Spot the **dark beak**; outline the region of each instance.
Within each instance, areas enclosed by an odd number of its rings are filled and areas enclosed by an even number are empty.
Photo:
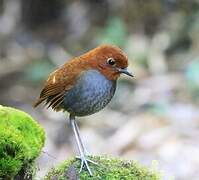
[[[118,70],[118,72],[123,73],[129,76],[134,77],[134,75],[133,75],[129,72],[128,72],[127,68],[117,68]]]

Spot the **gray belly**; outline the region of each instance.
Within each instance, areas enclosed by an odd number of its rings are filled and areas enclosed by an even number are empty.
[[[96,112],[97,112],[103,108],[109,103],[113,96],[115,92],[116,86],[116,81],[111,81],[109,80],[103,75],[99,72],[95,70],[90,70],[86,72],[85,72],[74,87],[68,91],[66,93],[64,97],[63,108],[64,109],[70,113],[76,116],[84,116],[92,114]]]

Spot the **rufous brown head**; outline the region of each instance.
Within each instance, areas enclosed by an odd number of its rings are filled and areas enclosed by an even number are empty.
[[[132,77],[134,76],[127,70],[128,64],[128,59],[124,52],[119,48],[115,46],[107,45],[102,45],[92,50],[85,54],[86,57],[85,58],[89,59],[89,62],[92,67],[93,68],[98,70],[110,80],[115,80],[119,77],[121,73],[123,73]]]

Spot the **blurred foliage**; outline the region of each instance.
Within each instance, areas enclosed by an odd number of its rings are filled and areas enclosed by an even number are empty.
[[[192,63],[190,63],[186,70],[187,83],[193,92],[193,98],[199,98],[199,59],[194,60]]]
[[[48,76],[55,68],[55,66],[47,59],[44,59],[40,60],[36,60],[30,65],[26,67],[25,72],[25,79],[32,82],[38,83],[38,82],[46,80]]]
[[[150,103],[152,104],[148,104],[147,107],[144,107],[148,109],[148,111],[156,115],[161,116],[165,116],[168,112],[168,105],[159,103]]]
[[[113,17],[108,20],[107,25],[101,31],[97,38],[97,44],[112,44],[117,45],[121,47],[123,47],[127,38],[127,33],[126,26],[123,20],[119,18]]]

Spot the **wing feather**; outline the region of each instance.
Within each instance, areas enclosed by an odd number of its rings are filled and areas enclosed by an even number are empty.
[[[66,92],[73,87],[80,74],[77,67],[75,71],[71,69],[71,66],[67,67],[66,65],[64,66],[50,74],[50,75],[40,94],[40,96],[33,106],[36,107],[41,104],[41,103],[46,101],[46,104],[47,108],[51,107],[55,110],[58,111],[61,109],[60,106],[63,102],[64,98],[64,93]]]

